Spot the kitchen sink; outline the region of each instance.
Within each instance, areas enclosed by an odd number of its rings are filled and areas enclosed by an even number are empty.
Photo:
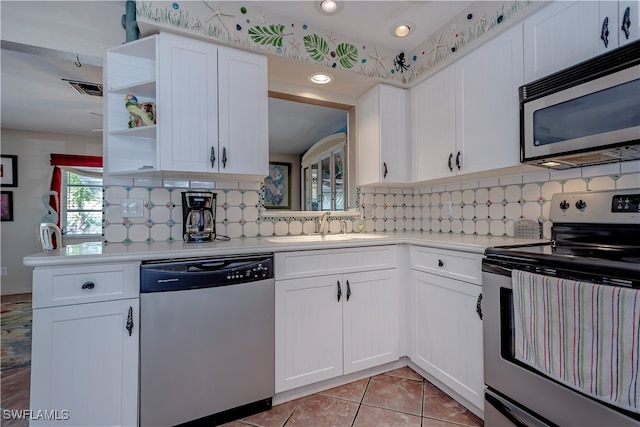
[[[363,240],[387,238],[387,236],[362,233],[349,233],[347,234],[321,234],[301,235],[279,236],[267,237],[266,240],[276,243],[296,243],[319,242],[344,241],[353,240]]]

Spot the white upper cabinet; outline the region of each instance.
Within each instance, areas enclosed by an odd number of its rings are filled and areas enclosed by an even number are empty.
[[[608,1],[592,1],[554,2],[534,14],[524,22],[525,82],[529,82],[543,77],[638,39],[638,24],[640,4],[638,1]],[[629,32],[628,38],[623,28],[623,22],[629,22],[625,26]],[[624,17],[628,14],[628,21]]]
[[[107,84],[105,154],[107,173],[112,175],[183,176],[206,173],[263,176],[268,175],[268,118],[267,65],[265,56],[216,45],[208,42],[165,33],[161,33],[108,50],[105,77]],[[128,128],[129,113],[126,109],[124,96],[129,93],[135,95],[139,103],[150,102],[155,104],[156,125]]]
[[[268,131],[268,97],[267,60],[265,56],[226,47],[218,47],[219,124],[219,142],[217,167],[220,172],[245,175],[268,176],[268,158],[269,154]]]
[[[409,95],[406,89],[380,84],[370,90],[359,98],[356,109],[358,132],[358,185],[364,185],[382,183],[409,183],[408,149],[409,141]]]
[[[157,144],[160,150],[160,170],[210,172],[215,170],[210,163],[210,149],[218,150],[218,94],[217,63],[218,47],[211,43],[170,35],[162,34],[158,48],[158,123],[159,131]]]
[[[519,100],[518,89],[523,83],[522,25],[518,25],[461,59],[456,65],[456,133],[457,149],[454,160],[456,172],[466,174],[519,165],[520,160],[519,139]]]
[[[519,153],[518,88],[523,82],[522,27],[518,25],[495,38],[456,62],[411,89],[413,174],[413,181],[419,182],[519,165]]]
[[[456,150],[455,91],[455,66],[448,67],[415,86],[411,90],[412,136],[413,181],[423,181],[445,177],[453,175],[453,154]]]

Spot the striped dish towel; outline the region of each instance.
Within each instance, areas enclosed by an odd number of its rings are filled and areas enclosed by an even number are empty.
[[[514,270],[512,274],[515,333],[515,358],[554,379],[585,394],[624,409],[640,413],[640,290],[594,284],[545,276],[527,272]]]

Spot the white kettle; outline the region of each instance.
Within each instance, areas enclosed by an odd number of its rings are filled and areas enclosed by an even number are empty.
[[[44,251],[49,251],[53,250],[62,246],[62,240],[60,228],[56,224],[50,223],[40,223],[38,230],[38,240],[41,246]],[[55,235],[55,245],[53,238]]]

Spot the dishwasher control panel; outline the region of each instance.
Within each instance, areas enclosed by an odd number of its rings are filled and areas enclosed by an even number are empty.
[[[273,255],[254,255],[214,258],[168,260],[148,262],[143,264],[141,268],[140,293],[175,291],[223,286],[273,279],[274,275],[273,268]]]

